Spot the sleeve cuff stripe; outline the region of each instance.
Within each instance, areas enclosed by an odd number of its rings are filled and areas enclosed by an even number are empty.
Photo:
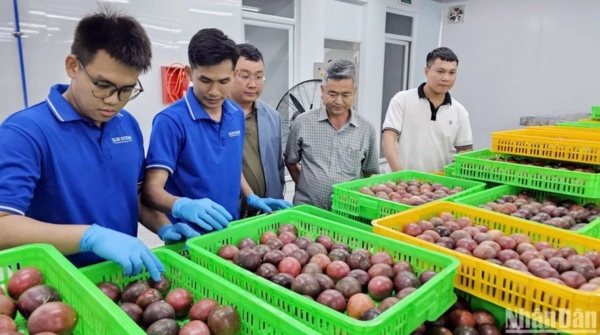
[[[386,130],[390,130],[396,132],[399,136],[401,133],[401,132],[394,128],[389,127],[385,127],[387,128],[382,129],[382,133]]]
[[[468,148],[472,147],[472,144],[468,144],[470,145],[455,146],[456,149],[461,149]]]
[[[25,213],[24,212],[20,210],[13,207],[4,206],[0,205],[0,210],[5,211],[7,211],[14,214],[23,215],[24,217]]]
[[[171,174],[173,174],[173,169],[168,166],[159,164],[154,164],[152,165],[148,165],[146,166],[146,170],[158,168],[166,170]]]

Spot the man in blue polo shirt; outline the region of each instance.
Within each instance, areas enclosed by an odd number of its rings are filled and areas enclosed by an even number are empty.
[[[233,84],[233,73],[239,54],[236,44],[218,29],[202,29],[193,36],[188,47],[189,66],[185,68],[194,85],[185,96],[155,116],[147,158],[146,177],[143,189],[143,199],[152,207],[170,215],[172,221],[178,219],[188,223],[200,232],[223,229],[232,220],[239,218],[239,205],[242,177],[242,160],[245,126],[244,112],[238,105],[227,98]],[[262,198],[250,194],[245,187],[244,195],[248,198],[248,204],[267,212],[282,208],[281,200]]]
[[[125,275],[137,275],[145,266],[153,278],[160,279],[160,273],[164,268],[155,256],[136,236],[139,221],[166,241],[197,235],[186,224],[171,225],[166,215],[139,204],[138,189],[143,177],[144,155],[142,135],[137,122],[132,115],[121,109],[144,90],[137,77],[151,67],[151,44],[143,28],[135,19],[114,12],[108,7],[81,20],[77,25],[70,55],[66,56],[65,67],[71,81],[70,85],[54,85],[44,102],[13,114],[0,125],[0,224],[2,231],[0,238],[0,249],[35,243],[48,243],[53,245],[79,267],[109,259],[123,266]]]

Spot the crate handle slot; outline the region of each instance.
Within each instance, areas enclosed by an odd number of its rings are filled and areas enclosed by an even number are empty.
[[[433,311],[437,311],[436,297],[437,293],[435,290],[428,290],[420,299],[414,302],[415,308],[413,308],[413,313],[420,315],[424,313],[429,313]],[[418,311],[423,311],[422,313],[418,313]]]
[[[369,199],[365,197],[362,197],[358,199],[358,205],[361,207],[370,209],[374,210],[378,210],[379,208],[379,204],[377,199]]]

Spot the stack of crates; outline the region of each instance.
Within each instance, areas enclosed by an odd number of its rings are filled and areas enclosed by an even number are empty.
[[[573,127],[587,129],[592,129],[600,131],[600,106],[592,106],[590,118],[586,119],[580,119],[575,122],[564,122],[556,123],[556,126],[569,127]]]
[[[584,131],[556,131],[564,128],[533,127],[524,129],[492,133],[492,148],[456,155],[453,175],[463,178],[497,183],[502,185],[479,193],[476,197],[472,196],[460,197],[456,202],[474,206],[480,206],[498,199],[504,195],[512,195],[526,192],[540,201],[549,196],[574,200],[582,205],[587,204],[600,205],[600,133]],[[600,238],[600,218],[574,233]]]
[[[459,197],[479,192],[485,188],[485,182],[467,180],[445,176],[433,173],[426,173],[406,170],[342,183],[333,185],[332,207],[332,211],[337,214],[358,221],[370,224],[372,220],[389,216],[415,207],[392,200],[382,199],[372,195],[360,192],[362,190],[391,182],[395,184],[402,182],[408,182],[415,180],[421,183],[427,182],[433,184],[440,184],[451,190],[459,187],[461,191],[438,200],[443,200],[450,201]]]
[[[578,334],[594,335],[600,333],[600,324],[594,321],[600,319],[600,292],[587,292],[560,285],[550,281],[456,251],[403,233],[403,229],[406,225],[450,213],[456,218],[469,218],[475,226],[483,226],[500,231],[506,236],[516,233],[524,234],[530,238],[532,242],[547,242],[555,248],[572,247],[580,254],[600,248],[598,239],[565,232],[559,228],[548,227],[498,213],[451,202],[440,202],[429,204],[385,218],[373,221],[374,232],[400,241],[409,243],[457,258],[461,264],[454,282],[456,290],[486,301],[488,306],[495,306],[494,310],[506,310],[508,314],[515,314],[523,316],[551,328],[570,333],[576,328]]]

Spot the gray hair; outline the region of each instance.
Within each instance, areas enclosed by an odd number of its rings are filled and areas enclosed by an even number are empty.
[[[349,79],[353,80],[355,88],[357,86],[356,75],[356,68],[353,62],[349,60],[343,59],[337,59],[329,62],[325,67],[324,76],[322,80],[325,85],[328,79],[337,80]]]

